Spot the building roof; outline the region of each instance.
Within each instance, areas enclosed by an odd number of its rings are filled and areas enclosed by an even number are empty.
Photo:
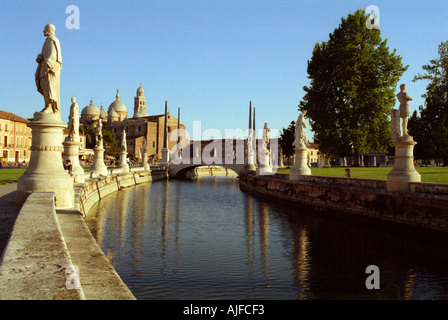
[[[27,123],[31,122],[30,121],[14,114],[9,112],[3,111],[0,110],[0,119],[10,120],[18,122]]]

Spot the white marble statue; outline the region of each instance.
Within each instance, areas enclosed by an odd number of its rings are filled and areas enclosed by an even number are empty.
[[[306,131],[306,127],[305,116],[307,112],[305,109],[299,116],[295,125],[295,137],[294,142],[293,144],[295,148],[306,147],[307,143]]]
[[[263,130],[263,136],[261,146],[261,151],[260,155],[262,158],[265,157],[268,159],[270,158],[270,150],[269,146],[270,142],[270,130],[267,123],[265,123]]]
[[[96,128],[96,146],[94,146],[99,148],[102,147],[102,119],[101,116],[98,120]]]
[[[402,120],[402,136],[404,136],[408,135],[407,132],[407,127],[408,119],[410,114],[410,110],[409,101],[413,101],[411,97],[407,95],[406,91],[406,87],[405,83],[400,85],[400,90],[401,90],[396,96],[398,100],[400,103],[399,109],[400,113],[400,117]]]
[[[35,79],[38,92],[44,96],[45,108],[40,112],[47,113],[60,113],[60,74],[62,67],[61,49],[59,41],[55,34],[55,26],[51,24],[47,24],[43,31],[44,34],[47,38],[44,43],[41,53],[37,56],[36,61],[38,65],[35,75]]]
[[[121,145],[121,149],[122,153],[123,151],[127,151],[126,136],[126,131],[127,130],[123,129],[122,138]]]
[[[146,137],[143,137],[142,146],[142,154],[148,153],[147,152],[147,142]]]
[[[267,123],[265,123],[264,126],[263,130],[264,138],[264,148],[267,150],[269,150],[270,136],[270,130]]]
[[[253,146],[253,138],[251,133],[249,133],[247,141],[247,155],[250,157],[252,157],[254,153]]]
[[[69,123],[69,131],[68,140],[73,141],[79,141],[79,107],[77,103],[76,102],[76,98],[72,96],[71,101],[72,103],[70,108]]]

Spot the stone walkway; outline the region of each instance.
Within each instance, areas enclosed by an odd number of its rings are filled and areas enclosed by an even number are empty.
[[[2,255],[5,247],[7,243],[15,222],[20,210],[19,206],[15,204],[15,193],[17,189],[17,182],[1,185],[0,186],[0,258]]]

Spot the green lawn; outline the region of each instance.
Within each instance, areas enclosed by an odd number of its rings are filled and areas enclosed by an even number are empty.
[[[24,168],[15,168],[11,169],[7,168],[9,169],[0,169],[0,185],[9,183],[17,181],[17,180],[23,173],[26,169]]]
[[[7,168],[3,168],[5,169],[0,169],[0,185],[9,183],[16,182],[19,177],[25,172],[26,168],[13,168],[11,169]],[[85,167],[84,171],[90,171],[90,169]]]
[[[444,183],[448,183],[448,167],[416,167],[416,169],[421,175],[422,182]],[[390,167],[351,167],[352,177],[356,178],[373,179],[387,179],[387,175],[393,169]],[[0,185],[2,184],[14,182],[22,175],[25,169],[17,169],[0,169]],[[312,167],[311,170],[313,175],[343,177],[345,177],[345,167],[323,168],[318,168]],[[290,168],[278,169],[278,173],[290,173]]]
[[[422,182],[444,183],[448,183],[448,167],[416,167],[416,169],[421,175]],[[353,178],[376,179],[381,179],[386,180],[388,173],[393,169],[390,167],[352,167],[351,169]],[[323,168],[318,168],[312,167],[311,171],[313,175],[342,177],[345,177],[345,167]],[[287,168],[277,170],[280,173],[289,173],[291,169]]]

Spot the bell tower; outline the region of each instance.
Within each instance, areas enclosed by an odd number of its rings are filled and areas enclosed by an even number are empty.
[[[144,91],[141,85],[141,83],[139,87],[137,90],[137,94],[135,98],[134,99],[134,118],[138,117],[147,116],[146,109],[146,97],[144,97]]]

